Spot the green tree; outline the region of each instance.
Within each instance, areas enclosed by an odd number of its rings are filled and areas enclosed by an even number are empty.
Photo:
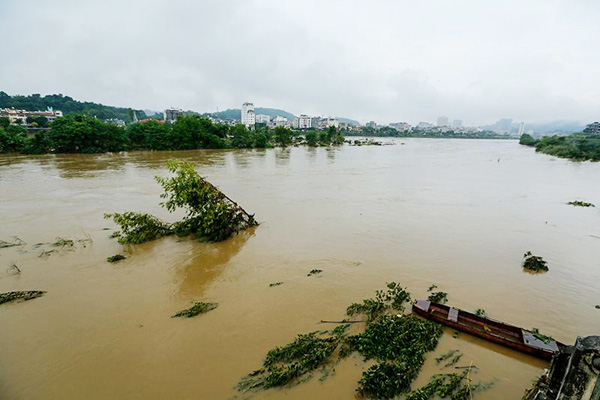
[[[254,146],[254,136],[252,132],[247,129],[245,125],[241,124],[237,124],[236,126],[231,129],[230,134],[232,138],[231,141],[232,146],[236,148],[250,148]]]
[[[21,152],[24,148],[27,143],[27,130],[21,126],[15,125],[10,125],[5,129],[0,127],[0,152]]]
[[[310,130],[306,132],[305,137],[308,145],[311,146],[318,146],[318,142],[319,136],[317,132],[313,130]]]
[[[292,132],[290,129],[283,127],[277,127],[274,132],[274,138],[276,143],[281,146],[287,146],[291,144],[292,142]]]
[[[10,119],[7,117],[0,117],[0,126],[1,128],[5,128],[9,126],[10,124]]]

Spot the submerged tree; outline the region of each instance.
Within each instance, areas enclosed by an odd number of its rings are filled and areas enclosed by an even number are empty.
[[[181,209],[185,210],[186,214],[182,220],[169,224],[151,215],[132,212],[105,214],[105,218],[111,218],[120,226],[121,230],[115,234],[121,243],[141,243],[173,234],[184,236],[192,234],[199,238],[211,241],[220,241],[225,240],[234,234],[251,227],[257,225],[253,215],[249,214],[217,188],[198,174],[190,162],[168,161],[168,169],[176,175],[170,178],[154,177],[163,188],[165,192],[160,197],[166,200],[159,204],[171,212]]]

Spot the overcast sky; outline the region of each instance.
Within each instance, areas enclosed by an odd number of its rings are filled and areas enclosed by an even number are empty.
[[[100,0],[48,1],[0,0],[0,36],[2,40],[0,63],[0,89],[10,94],[57,93],[110,105],[157,110],[172,106],[201,112],[240,107],[243,101],[252,101],[256,106],[281,108],[296,114],[346,116],[363,122],[431,121],[443,114],[471,125],[487,124],[503,117],[530,122],[569,118],[586,122],[600,119],[600,1],[452,0],[337,1],[239,0],[190,1],[164,0],[127,1]]]

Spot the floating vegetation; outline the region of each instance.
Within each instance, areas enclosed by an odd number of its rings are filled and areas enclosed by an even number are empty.
[[[294,341],[282,347],[277,347],[269,351],[263,363],[263,368],[254,371],[240,381],[237,389],[244,391],[255,389],[267,389],[273,387],[288,386],[296,382],[300,379],[310,379],[311,372],[332,362],[330,358],[345,336],[345,330],[349,325],[344,325],[341,330],[337,327],[332,331],[318,331],[305,334],[299,334]]]
[[[313,269],[306,275],[309,276],[319,274],[323,272],[323,270],[317,269]]]
[[[13,236],[13,241],[11,242],[0,240],[0,248],[4,248],[20,246],[27,244],[22,240],[16,236]]]
[[[47,292],[44,291],[12,291],[14,292],[0,293],[0,304],[15,301],[26,301],[40,297]]]
[[[580,201],[573,201],[566,203],[569,205],[571,205],[579,207],[595,207],[595,205],[591,203]]]
[[[166,201],[159,204],[170,212],[181,210],[185,211],[185,218],[170,225],[149,214],[132,212],[105,214],[105,218],[110,218],[121,227],[121,231],[114,233],[121,243],[141,243],[174,234],[181,236],[186,236],[192,234],[201,239],[209,241],[221,241],[227,239],[234,234],[258,224],[254,218],[213,185],[198,174],[190,162],[168,161],[168,170],[176,175],[170,178],[154,177],[163,188],[165,192],[159,196]]]
[[[463,355],[462,353],[458,352],[453,358],[444,365],[444,368],[456,365]]]
[[[218,303],[212,303],[198,302],[188,309],[183,310],[173,315],[172,318],[181,317],[185,317],[190,318],[196,316],[196,315],[206,313],[218,307]]]
[[[126,259],[127,258],[125,255],[121,254],[115,254],[117,255],[109,256],[107,259],[107,261],[111,263]]]
[[[284,284],[284,282],[277,282],[269,284],[269,287],[274,287]]]
[[[475,311],[475,315],[480,317],[487,318],[488,318],[488,316],[484,309],[476,309]]]
[[[546,344],[548,344],[554,341],[554,340],[552,337],[544,335],[545,334],[540,333],[538,328],[533,328],[529,331],[533,334],[533,336],[542,341]]]
[[[432,291],[438,287],[436,285],[432,285],[428,288],[427,292],[431,293],[428,298],[428,300],[434,303],[443,304],[444,304],[448,301],[446,292],[438,291],[439,292],[434,292]]]
[[[120,226],[121,231],[116,231],[110,236],[118,239],[119,243],[124,244],[138,244],[157,239],[161,237],[171,235],[172,231],[170,225],[149,214],[133,212],[126,212],[121,214],[117,213],[112,214],[108,213],[103,216],[106,218],[112,218],[114,222]]]
[[[410,301],[411,295],[397,283],[388,283],[386,291],[377,291],[375,298],[365,300],[361,303],[355,303],[348,307],[347,314],[361,313],[369,316],[364,333],[347,337],[348,324],[340,325],[330,331],[320,331],[298,335],[294,341],[282,347],[278,347],[268,352],[261,369],[256,370],[241,380],[237,388],[242,391],[292,385],[303,382],[311,378],[312,372],[320,368],[324,371],[322,380],[328,375],[327,368],[354,352],[358,352],[366,359],[374,359],[378,363],[364,372],[357,391],[365,396],[379,398],[390,398],[409,391],[411,383],[417,376],[424,362],[424,355],[435,348],[444,330],[439,324],[410,315],[390,315],[386,312],[403,312],[405,301]]]
[[[417,376],[424,362],[424,355],[436,347],[439,339],[443,333],[443,329],[439,324],[426,320],[421,319],[411,314],[407,316],[382,316],[376,322],[370,323],[364,333],[349,337],[348,341],[351,348],[358,351],[367,359],[374,359],[380,362],[363,373],[363,377],[359,382],[358,392],[369,397],[380,398],[387,398],[394,397],[406,392],[410,388],[410,384]]]
[[[596,309],[600,309],[600,305],[596,305],[595,307]]]
[[[406,400],[426,400],[433,399],[435,395],[440,398],[449,398],[453,400],[467,400],[472,398],[473,393],[489,389],[493,383],[478,383],[472,386],[471,381],[469,376],[472,368],[470,366],[467,370],[460,374],[438,374],[433,376],[430,380],[428,384],[418,389],[407,394]]]
[[[55,242],[49,244],[52,246],[57,247],[73,247],[74,245],[74,241],[70,239],[66,239],[59,237],[57,237]]]
[[[458,350],[449,350],[449,351],[445,353],[440,356],[435,358],[435,360],[436,364],[440,364],[442,361],[446,361],[456,355],[454,354],[460,353],[460,351]]]
[[[378,290],[374,299],[366,299],[361,303],[354,303],[349,306],[346,311],[347,315],[363,314],[367,316],[368,320],[371,321],[391,309],[401,312],[404,311],[404,307],[403,303],[410,302],[411,298],[410,293],[409,293],[397,283],[392,282],[387,284],[387,291]]]
[[[544,271],[548,271],[547,262],[539,256],[535,256],[529,251],[524,254],[523,268],[532,271],[537,272]]]

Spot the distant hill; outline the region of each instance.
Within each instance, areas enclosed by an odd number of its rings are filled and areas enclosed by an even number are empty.
[[[113,118],[123,120],[127,122],[131,121],[130,113],[132,109],[128,108],[114,107],[91,102],[80,102],[68,96],[64,96],[61,94],[55,94],[43,96],[39,94],[34,94],[26,96],[18,95],[11,96],[0,90],[0,108],[10,108],[30,110],[45,110],[49,107],[62,111],[65,115],[78,113],[82,113],[102,119],[109,119]],[[146,118],[146,113],[141,110],[135,110],[137,118],[140,120]]]
[[[280,109],[268,108],[255,108],[255,113],[258,114],[268,115],[272,117],[280,116],[288,119],[289,120],[293,120],[297,117],[295,115],[286,111]],[[217,117],[223,119],[234,119],[239,120],[241,117],[241,109],[226,109],[228,110],[211,113],[212,116]]]
[[[339,122],[348,124],[349,125],[353,125],[357,126],[361,124],[358,121],[343,117],[336,117]]]

